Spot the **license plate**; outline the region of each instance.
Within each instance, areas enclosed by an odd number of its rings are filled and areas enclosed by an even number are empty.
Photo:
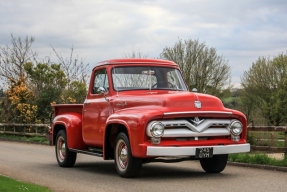
[[[196,148],[196,153],[195,157],[198,158],[212,158],[213,156],[213,148],[211,147],[209,148]]]

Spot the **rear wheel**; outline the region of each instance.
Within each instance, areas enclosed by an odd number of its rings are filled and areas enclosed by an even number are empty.
[[[133,157],[131,151],[130,143],[128,138],[126,134],[124,133],[119,133],[115,141],[114,154],[116,170],[121,177],[129,178],[137,176],[140,171],[142,164],[142,159]]]
[[[59,165],[59,166],[64,167],[70,167],[74,166],[74,165],[76,161],[77,153],[69,151],[68,147],[67,146],[67,139],[65,130],[60,130],[57,135],[56,138],[56,142],[55,149],[57,161]]]
[[[200,159],[200,162],[202,169],[208,173],[218,173],[222,172],[225,168],[227,163],[228,158],[228,154],[223,154],[225,155],[214,155],[213,158]]]

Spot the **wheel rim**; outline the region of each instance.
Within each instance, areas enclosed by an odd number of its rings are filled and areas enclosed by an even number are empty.
[[[66,156],[66,152],[65,141],[63,137],[61,135],[58,139],[57,144],[57,150],[58,158],[60,162],[63,162]]]
[[[121,170],[125,170],[127,168],[128,164],[128,151],[126,143],[122,140],[120,140],[117,144],[117,149],[116,147],[117,153],[117,158],[116,156],[117,160],[118,168]]]

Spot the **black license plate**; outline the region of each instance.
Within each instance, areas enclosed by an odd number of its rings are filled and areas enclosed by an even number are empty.
[[[213,148],[211,147],[209,148],[196,148],[196,153],[195,157],[198,158],[212,158],[213,156]]]

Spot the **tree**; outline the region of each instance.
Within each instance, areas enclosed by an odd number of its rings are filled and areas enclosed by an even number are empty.
[[[70,57],[64,59],[52,46],[52,48],[58,59],[59,65],[60,63],[61,68],[65,74],[67,79],[67,84],[68,88],[69,88],[73,81],[77,81],[87,84],[88,79],[89,75],[88,71],[87,71],[89,64],[84,64],[84,59],[81,58],[81,59],[78,58],[78,54],[75,58],[73,55],[74,53],[74,49],[73,47],[71,48]]]
[[[243,90],[245,93],[245,100],[253,101],[254,108],[258,108],[269,124],[278,126],[283,122],[287,122],[287,55],[282,53],[272,59],[261,57],[254,63],[248,71],[245,71],[241,79],[241,83],[244,89]]]
[[[32,93],[28,88],[26,85],[24,77],[20,77],[18,81],[14,81],[12,80],[10,85],[7,91],[5,92],[6,96],[1,103],[2,108],[1,113],[2,122],[24,123],[37,123],[39,122],[36,117],[37,110],[37,106],[30,103],[33,103],[34,97]]]
[[[36,55],[36,53],[32,51],[31,47],[35,39],[32,35],[29,39],[28,35],[23,41],[20,36],[19,38],[14,37],[11,33],[11,42],[12,46],[11,46],[6,45],[5,47],[0,47],[0,77],[1,79],[6,81],[11,82],[10,80],[14,81],[18,81],[21,78],[25,77],[25,75],[24,64],[30,61],[32,61],[36,60],[37,53]]]
[[[73,56],[74,52],[74,48],[72,46],[71,50],[70,57],[65,59],[52,47],[54,52],[56,55],[60,64],[61,68],[66,76],[67,82],[66,88],[62,93],[61,98],[62,98],[61,102],[64,103],[82,103],[84,100],[86,96],[87,92],[87,83],[89,76],[89,71],[87,71],[89,64],[84,64],[84,59],[79,59],[77,54],[76,58]]]
[[[78,81],[72,81],[69,88],[65,90],[64,91],[62,94],[62,98],[61,102],[64,103],[83,103],[86,97],[87,91],[86,84],[82,82]]]
[[[148,55],[147,54],[143,54],[143,53],[139,51],[140,52],[132,51],[131,53],[125,54],[125,57],[128,58],[148,58]]]
[[[257,103],[257,99],[255,95],[251,94],[253,93],[249,91],[249,88],[245,88],[247,89],[241,89],[240,91],[239,104],[238,109],[243,112],[246,116],[248,122],[252,122],[254,121],[254,117],[257,110],[256,103]]]
[[[228,65],[228,61],[224,60],[222,56],[218,56],[215,48],[209,48],[203,43],[201,43],[197,40],[188,39],[184,41],[180,39],[173,47],[165,47],[160,55],[161,58],[173,61],[178,64],[182,71],[183,75],[190,90],[196,88],[200,92],[212,94],[220,97],[224,86],[230,86],[230,66]]]
[[[61,96],[63,91],[64,91],[67,84],[67,80],[65,74],[60,68],[60,64],[55,64],[39,63],[35,66],[30,61],[24,65],[24,67],[29,78],[29,84],[35,98],[34,102],[38,107],[37,117],[43,122],[47,119],[52,110],[51,103],[61,103]]]

